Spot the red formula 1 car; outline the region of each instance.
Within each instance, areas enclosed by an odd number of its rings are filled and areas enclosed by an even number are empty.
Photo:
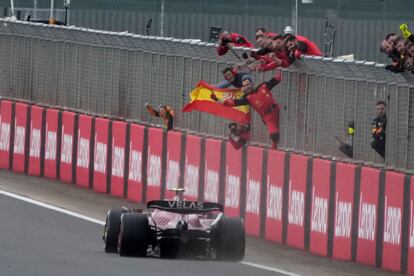
[[[136,256],[140,257],[151,256],[158,256],[166,258],[187,257],[203,257],[231,261],[239,261],[244,258],[245,246],[245,232],[242,219],[226,217],[223,213],[223,205],[216,203],[181,200],[184,189],[173,189],[177,194],[174,200],[159,200],[147,202],[147,213],[140,210],[117,209],[108,210],[103,239],[106,253],[117,252],[122,256]]]

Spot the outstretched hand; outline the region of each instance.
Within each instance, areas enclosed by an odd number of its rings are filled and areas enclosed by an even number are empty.
[[[280,82],[282,78],[282,74],[281,70],[277,70],[274,78],[279,82]]]
[[[210,97],[211,99],[217,102],[219,99],[218,98],[214,92],[211,92]]]

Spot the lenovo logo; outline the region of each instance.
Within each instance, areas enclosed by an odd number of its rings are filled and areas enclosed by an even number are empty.
[[[374,241],[375,237],[376,225],[376,205],[374,204],[364,203],[363,201],[363,197],[362,192],[360,196],[359,217],[359,221],[358,238],[368,240]]]
[[[288,223],[291,224],[303,227],[304,217],[304,193],[299,191],[293,190],[292,189],[292,185],[290,180],[289,187],[289,206],[288,219]]]
[[[351,202],[339,201],[339,194],[337,191],[336,196],[336,203],[335,224],[335,237],[337,237],[350,238],[351,234],[352,220],[352,206]]]
[[[142,152],[134,150],[130,151],[129,170],[128,179],[132,181],[138,182],[142,181],[141,180],[142,171],[141,173],[142,166]],[[130,148],[132,149],[132,145],[130,142]]]

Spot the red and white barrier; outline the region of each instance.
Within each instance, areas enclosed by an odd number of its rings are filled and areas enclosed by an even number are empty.
[[[92,129],[92,122],[93,118],[91,116],[83,115],[79,115],[78,132],[77,148],[76,163],[76,185],[81,186],[79,187],[89,188],[91,184],[90,175],[90,153]]]
[[[58,129],[59,111],[54,109],[48,109],[46,112],[45,140],[44,166],[44,176],[52,179],[56,179],[57,175],[57,156],[58,134]]]
[[[142,202],[143,184],[143,179],[142,175],[143,167],[144,138],[145,127],[140,125],[134,124],[130,124],[130,134],[129,141],[130,145],[129,156],[128,172],[127,191],[127,199],[137,202]]]
[[[310,245],[309,250],[314,253],[324,256],[327,256],[328,246],[328,208],[330,197],[330,188],[331,166],[331,160],[314,159],[313,162],[312,185],[312,194],[311,211],[310,215],[311,219],[310,228]]]
[[[60,168],[59,176],[61,180],[69,183],[73,182],[73,172],[74,160],[73,156],[77,149],[74,146],[74,142],[77,137],[75,137],[75,118],[76,114],[72,112],[63,112],[62,115],[61,143]]]
[[[335,210],[334,223],[333,246],[333,252],[332,256],[337,259],[350,261],[352,257],[352,227],[354,202],[355,186],[355,181],[356,165],[344,163],[336,163],[335,196]]]
[[[15,103],[15,119],[14,136],[13,159],[13,170],[16,172],[21,172],[21,173],[25,171],[26,153],[26,137],[27,133],[26,132],[28,120],[27,122],[28,105],[23,103]]]
[[[182,150],[181,145],[182,139],[182,135],[180,132],[172,131],[168,131],[167,136],[167,146],[166,175],[166,186],[164,198],[167,199],[174,199],[175,193],[169,190],[174,188],[181,187],[180,178],[182,173],[180,168],[181,154]]]
[[[239,217],[240,215],[241,190],[242,158],[242,150],[235,150],[231,144],[227,141],[226,150],[226,162],[225,191],[224,210],[225,214],[231,217]]]
[[[304,241],[305,233],[305,206],[307,178],[308,161],[308,157],[295,154],[292,154],[290,161],[290,176],[289,185],[288,208],[287,244],[297,248],[304,249],[305,247]]]
[[[392,172],[387,172],[385,182],[384,216],[383,225],[384,225],[383,236],[383,244],[382,267],[389,270],[400,272],[401,268],[401,250],[403,214],[404,190],[404,181],[405,175],[403,174]]]
[[[378,210],[379,188],[379,181],[380,171],[372,168],[364,167],[361,171],[360,198],[359,207],[358,234],[357,241],[357,253],[356,260],[361,263],[372,265],[376,265],[376,254],[377,256],[376,248],[377,232]]]
[[[264,210],[261,210],[262,190],[262,171],[263,149],[256,147],[248,147],[247,152],[247,167],[246,190],[246,194],[245,225],[246,233],[255,236],[259,236],[261,228],[261,215]]]
[[[30,131],[29,157],[28,173],[29,175],[40,176],[41,174],[41,148],[42,138],[43,116],[44,108],[37,106],[31,106]]]
[[[111,152],[112,157],[111,164],[111,189],[110,187],[111,194],[120,197],[124,197],[124,181],[125,177],[124,173],[126,164],[125,165],[126,147],[126,137],[127,123],[120,121],[112,121],[112,148]]]
[[[201,138],[197,136],[192,135],[188,135],[186,139],[186,152],[185,163],[184,184],[185,190],[184,198],[188,200],[197,200],[199,196],[198,190],[199,186],[199,173],[200,169],[201,147]]]
[[[99,118],[95,118],[95,124],[94,147],[94,155],[93,178],[93,190],[97,192],[103,193],[107,192],[107,189],[108,161],[109,125],[110,121],[107,119]]]
[[[11,128],[13,124],[12,111],[13,103],[10,101],[2,100],[0,103],[0,169],[10,169],[10,159],[11,133],[12,129]]]
[[[161,195],[161,187],[162,163],[163,143],[163,129],[157,128],[148,128],[148,147],[147,178],[147,201],[153,200],[160,199]]]
[[[282,242],[283,228],[283,222],[282,218],[283,210],[283,190],[285,178],[285,161],[286,153],[284,152],[272,150],[268,152],[267,169],[267,180],[266,184],[267,190],[265,232],[265,239],[278,242]]]
[[[220,182],[219,180],[221,164],[221,159],[222,141],[214,139],[206,139],[205,143],[205,147],[204,170],[205,170],[204,177],[204,200],[210,202],[219,202],[219,197]]]
[[[175,196],[168,189],[181,186],[186,188],[185,199],[190,200],[201,200],[213,202],[223,202],[225,214],[232,217],[245,217],[246,233],[255,236],[264,235],[266,240],[284,242],[293,247],[304,249],[323,256],[332,255],[334,259],[349,260],[356,258],[356,262],[380,266],[385,269],[414,275],[414,176],[409,184],[406,174],[365,167],[360,168],[352,164],[338,163],[333,167],[331,161],[271,150],[267,151],[267,167],[263,168],[264,149],[248,145],[247,150],[235,150],[228,142],[223,152],[223,141],[198,137],[190,134],[184,139],[181,132],[171,131],[165,133],[163,129],[146,127],[139,125],[99,118],[51,109],[3,100],[0,100],[0,168],[22,172],[26,171],[30,175],[44,175],[50,178],[56,178],[58,174],[63,181],[73,182],[75,176],[77,185],[121,197],[140,202],[145,194],[147,201],[161,198],[162,191],[167,199]],[[308,175],[308,164],[312,164],[312,174]],[[204,179],[200,179],[200,173],[204,174]],[[182,148],[185,140],[185,154]]]

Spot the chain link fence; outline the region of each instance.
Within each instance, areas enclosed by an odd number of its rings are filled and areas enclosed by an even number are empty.
[[[362,1],[354,0],[271,0],[229,0],[225,1],[217,0],[203,1],[199,0],[72,0],[68,12],[68,21],[70,25],[120,32],[125,31],[140,34],[146,34],[147,27],[151,19],[149,31],[151,35],[208,40],[210,27],[219,26],[232,32],[239,32],[253,41],[256,28],[263,27],[280,34],[287,25],[295,26],[295,3],[298,2],[298,34],[306,36],[315,41],[322,51],[330,53],[329,48],[325,45],[331,29],[325,27],[333,25],[336,32],[333,52],[334,56],[354,54],[356,58],[361,59],[387,62],[387,57],[378,51],[379,43],[388,33],[393,32],[400,33],[399,26],[403,21],[414,27],[412,16],[414,12],[414,2],[410,0],[366,0]],[[14,0],[16,11],[22,20],[28,15],[33,19],[49,19],[50,0]],[[63,0],[55,0],[55,18],[61,22],[65,22],[65,9]],[[10,0],[0,0],[0,6],[4,8],[3,16],[10,16]]]
[[[159,124],[159,119],[149,116],[143,104],[148,102],[155,106],[159,104],[168,104],[176,110],[176,128],[185,131],[222,138],[227,136],[227,121],[210,115],[196,112],[184,113],[179,112],[182,106],[188,101],[189,93],[200,79],[214,84],[222,80],[221,69],[238,61],[231,53],[218,59],[213,44],[195,40],[186,40],[90,30],[83,28],[51,26],[41,24],[0,20],[0,96],[28,100],[38,103],[128,119],[147,124]],[[286,150],[334,159],[347,159],[340,151],[335,136],[345,137],[347,122],[353,120],[355,124],[354,153],[354,162],[375,165],[410,172],[414,169],[414,78],[409,73],[395,74],[383,69],[383,64],[361,61],[347,61],[327,58],[305,57],[283,71],[283,80],[272,92],[281,106],[280,123],[280,147]],[[387,101],[388,116],[386,158],[385,163],[371,148],[371,122],[375,115],[375,103],[379,100]],[[252,124],[252,144],[267,146],[269,142],[266,128],[257,114],[253,113]],[[274,71],[254,76],[256,83],[270,79]],[[238,49],[240,55],[244,49]]]

